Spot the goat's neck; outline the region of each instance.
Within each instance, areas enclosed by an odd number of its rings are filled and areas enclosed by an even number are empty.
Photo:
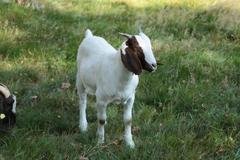
[[[118,69],[117,74],[119,75],[119,79],[120,81],[123,85],[127,85],[132,79],[134,75],[134,74],[126,69],[122,61],[121,56],[121,48],[117,51],[116,58],[116,62],[117,64],[115,65],[119,66],[116,68]]]

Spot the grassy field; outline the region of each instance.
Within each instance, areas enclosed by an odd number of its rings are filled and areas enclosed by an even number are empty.
[[[68,160],[81,159],[138,159],[195,160],[199,159],[208,160],[240,160],[240,154],[240,4],[239,0],[232,1],[194,0],[139,0],[110,0],[42,0],[41,3],[46,5],[43,10],[35,10],[30,7],[0,1],[0,82],[7,84],[15,93],[18,99],[18,114],[16,127],[9,133],[0,133],[0,160],[11,160],[64,159]],[[147,73],[140,76],[140,83],[137,90],[133,119],[133,131],[136,148],[132,150],[124,146],[122,139],[123,128],[122,115],[122,110],[121,106],[111,105],[108,109],[108,123],[106,127],[106,143],[102,146],[97,146],[96,127],[96,110],[94,106],[94,98],[90,97],[88,108],[89,131],[85,134],[80,133],[78,126],[78,98],[75,91],[76,57],[77,49],[82,39],[85,29],[89,28],[97,35],[104,37],[116,48],[122,43],[123,39],[119,36],[118,32],[137,34],[137,24],[141,24],[144,31],[152,40],[153,49],[157,59],[163,63],[154,74]],[[61,89],[62,83],[71,83],[70,89]]]

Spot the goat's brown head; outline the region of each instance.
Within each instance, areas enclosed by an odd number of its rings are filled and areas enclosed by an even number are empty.
[[[10,91],[9,90],[5,85],[1,84],[0,85],[0,129],[4,129],[8,128],[12,126],[16,123],[16,99],[15,95],[11,95]]]
[[[142,72],[142,70],[146,70],[150,72],[156,70],[157,66],[156,60],[153,54],[150,39],[142,32],[140,32],[139,35],[135,35],[133,36],[128,34],[122,33],[119,34],[127,38],[127,41],[123,43],[121,50],[121,58],[124,65],[129,71],[135,73],[133,74],[140,75]]]

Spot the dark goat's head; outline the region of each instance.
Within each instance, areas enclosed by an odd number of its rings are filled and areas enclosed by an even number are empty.
[[[11,95],[10,91],[9,90],[5,85],[1,84],[0,85],[0,130],[3,129],[5,129],[13,126],[16,122],[16,99],[15,95]]]

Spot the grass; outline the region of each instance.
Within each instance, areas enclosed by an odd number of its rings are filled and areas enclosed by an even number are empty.
[[[0,159],[15,159],[19,160],[34,159],[153,159],[187,159],[203,159],[236,160],[240,159],[240,41],[240,4],[235,1],[216,1],[178,0],[164,1],[109,0],[93,1],[61,0],[42,1],[45,6],[44,10],[35,10],[31,8],[10,3],[0,2],[0,82],[7,84],[18,96],[18,114],[16,127],[8,134],[0,133]],[[78,127],[78,99],[75,93],[76,53],[86,28],[90,28],[94,33],[107,39],[114,47],[118,47],[122,41],[117,32],[137,33],[137,25],[141,23],[143,30],[151,37],[155,56],[165,65],[159,66],[156,73],[141,75],[136,97],[134,112],[133,133],[137,149],[131,150],[122,144],[123,125],[122,120],[122,108],[114,105],[108,107],[108,123],[106,127],[106,143],[102,146],[96,146],[96,111],[94,107],[94,98],[90,97],[88,111],[89,131],[85,134],[80,133]],[[63,82],[71,83],[71,87],[66,90],[60,89]]]

